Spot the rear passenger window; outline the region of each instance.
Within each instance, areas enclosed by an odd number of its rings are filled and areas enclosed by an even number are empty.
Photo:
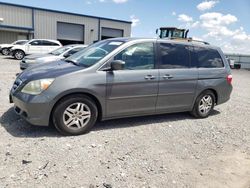
[[[194,47],[195,56],[196,56],[199,69],[200,68],[219,68],[224,67],[224,65],[220,55],[217,50],[205,48],[203,47]]]
[[[189,52],[189,47],[184,45],[179,44],[161,43],[160,42],[161,60],[160,69],[171,69],[184,68],[188,68],[189,66],[189,59],[190,61]]]
[[[44,40],[43,43],[44,46],[58,46],[60,45],[51,41],[48,41]]]

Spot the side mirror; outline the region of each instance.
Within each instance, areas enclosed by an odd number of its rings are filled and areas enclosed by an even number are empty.
[[[72,54],[67,53],[62,56],[65,58],[71,57],[69,56]]]
[[[158,35],[159,29],[156,29],[156,35]]]
[[[120,60],[115,60],[111,62],[111,70],[123,70],[125,65],[125,62]]]

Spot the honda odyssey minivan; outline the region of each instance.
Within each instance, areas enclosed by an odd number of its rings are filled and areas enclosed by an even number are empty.
[[[222,52],[219,48],[209,45],[190,42],[161,39],[148,39],[116,38],[98,42],[64,60],[29,68],[17,76],[10,93],[10,101],[14,103],[16,112],[33,125],[47,126],[51,123],[62,133],[66,135],[78,135],[88,132],[97,120],[104,120],[118,118],[187,111],[197,118],[205,118],[210,115],[215,105],[221,104],[229,100],[232,89],[232,77],[229,66]]]

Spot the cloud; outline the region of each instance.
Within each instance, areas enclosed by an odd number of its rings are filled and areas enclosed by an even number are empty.
[[[203,11],[208,10],[214,7],[218,2],[219,1],[210,0],[212,1],[204,1],[201,3],[197,5],[197,9],[201,11]]]
[[[184,22],[192,22],[193,20],[193,18],[185,14],[181,14],[178,16],[178,20]]]
[[[198,21],[194,21],[193,18],[185,14],[182,14],[178,15],[178,21],[185,23],[179,26],[181,28],[194,28],[198,27],[200,22]]]
[[[212,13],[207,13],[200,15],[200,27],[204,29],[208,33],[203,36],[206,40],[214,40],[214,43],[222,48],[224,52],[239,53],[250,53],[250,35],[246,33],[243,27],[241,27],[238,29],[230,29],[230,25],[235,23],[239,20],[236,16],[229,14],[224,14],[216,12],[210,12]]]
[[[113,0],[113,2],[118,4],[125,3],[129,0]]]
[[[176,16],[176,12],[174,10],[172,13],[172,16]]]
[[[224,15],[222,13],[214,12],[210,12],[212,13],[208,13],[202,14],[199,19],[203,21],[203,25],[206,27],[212,27],[218,25],[228,25],[237,21],[238,20],[235,16],[230,14]]]
[[[201,22],[200,26],[208,32],[206,35],[206,37],[211,36],[209,37],[213,37],[219,40],[220,40],[220,37],[225,36],[232,36],[234,33],[234,31],[230,30],[227,26],[231,24],[237,22],[238,18],[233,15],[230,14],[224,15],[222,13],[212,12],[210,13],[206,13],[201,15],[200,18]]]
[[[140,19],[135,16],[136,15],[131,15],[130,18],[132,23],[132,27],[135,27],[140,24]]]

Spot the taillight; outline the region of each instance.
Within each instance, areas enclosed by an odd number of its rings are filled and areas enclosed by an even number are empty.
[[[232,84],[232,77],[233,79],[232,75],[228,75],[227,78],[227,82],[230,84]]]

